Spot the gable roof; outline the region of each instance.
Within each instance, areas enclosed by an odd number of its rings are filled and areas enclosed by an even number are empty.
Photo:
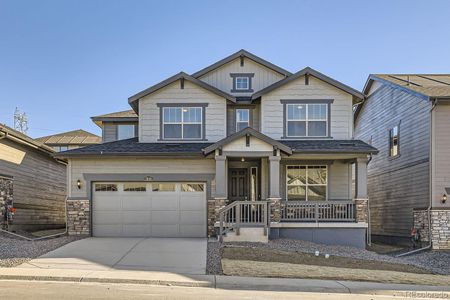
[[[253,100],[258,98],[272,91],[305,75],[310,75],[319,79],[358,98],[362,100],[365,96],[360,92],[346,85],[323,74],[309,67],[306,67],[298,72],[287,77],[259,91],[252,95]]]
[[[52,135],[46,136],[38,138],[36,140],[47,145],[83,145],[96,144],[101,143],[101,137],[81,129],[75,130]]]
[[[47,154],[51,155],[55,152],[52,148],[45,145],[41,142],[30,137],[3,124],[0,124],[0,138],[7,138],[13,141],[29,146]]]
[[[292,149],[284,144],[269,137],[250,127],[248,127],[227,137],[203,149],[204,154],[206,155],[227,144],[245,136],[250,135],[276,147],[282,151],[288,154],[292,154]]]
[[[168,85],[181,79],[188,81],[207,90],[228,100],[234,102],[236,101],[235,97],[212,86],[191,76],[184,72],[181,72],[163,81],[140,92],[128,98],[128,102],[132,107],[135,112],[139,112],[138,111],[137,101],[141,98],[146,96]]]
[[[450,97],[450,74],[370,74],[367,80],[363,91],[366,95],[369,91],[373,81],[378,81],[384,83],[393,84],[397,86],[423,95],[432,98],[445,98]]]
[[[224,65],[238,58],[243,57],[253,60],[253,61],[262,65],[270,69],[287,77],[291,75],[292,73],[263,59],[243,49],[240,50],[221,60],[220,60],[213,64],[192,74],[193,77],[198,78]]]
[[[133,111],[135,110],[125,110],[127,111],[122,111],[105,114],[91,117],[91,119],[94,123],[100,127],[102,127],[102,123],[106,121],[107,122],[137,122],[138,120],[138,115]]]

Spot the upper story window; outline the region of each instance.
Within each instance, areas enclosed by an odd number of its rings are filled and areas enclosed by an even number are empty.
[[[117,125],[117,139],[120,140],[127,139],[135,137],[135,125],[127,124],[119,125]]]
[[[162,139],[201,139],[203,135],[203,107],[163,107],[162,134]]]
[[[283,100],[279,101],[284,105],[284,133],[283,138],[319,138],[330,137],[330,110],[333,100],[329,100]]]
[[[233,85],[231,91],[235,93],[244,92],[248,93],[249,92],[253,92],[252,85],[252,79],[254,75],[254,73],[231,73],[230,76],[232,77],[233,81]]]
[[[236,109],[236,132],[237,132],[245,128],[250,126],[250,110],[248,109]]]
[[[392,157],[395,157],[399,155],[399,125],[395,126],[391,129],[389,131],[389,147],[390,151],[389,155]]]

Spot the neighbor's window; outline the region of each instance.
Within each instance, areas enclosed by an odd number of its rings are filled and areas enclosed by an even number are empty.
[[[236,130],[237,132],[245,128],[250,126],[250,113],[249,109],[236,109]]]
[[[302,166],[296,165],[294,166],[287,166],[286,174],[287,196],[288,200],[301,200],[306,201],[327,200],[327,166]]]
[[[163,139],[202,139],[202,112],[203,114],[202,107],[163,107]]]
[[[181,187],[181,191],[184,192],[203,192],[204,190],[204,185],[202,184],[194,184],[191,183],[187,184],[182,184]]]
[[[118,125],[117,128],[117,136],[118,140],[128,139],[131,138],[135,137],[135,126],[133,125],[128,124],[126,125]]]
[[[393,157],[398,156],[399,154],[399,128],[400,127],[396,126],[389,130],[389,138],[390,152],[390,156]]]
[[[175,184],[171,183],[153,183],[152,186],[152,191],[155,192],[174,192],[175,190]]]
[[[110,191],[115,192],[119,189],[117,189],[117,184],[95,184],[95,191],[104,192]]]
[[[127,192],[145,192],[146,190],[146,184],[144,183],[124,183],[124,191]]]
[[[250,88],[249,84],[250,80],[249,77],[236,77],[235,82],[235,89],[238,90],[249,90]]]
[[[68,146],[54,146],[53,149],[58,152],[65,151],[69,150],[68,149]]]
[[[286,133],[287,137],[323,137],[328,135],[328,104],[286,104],[287,115],[286,122]]]

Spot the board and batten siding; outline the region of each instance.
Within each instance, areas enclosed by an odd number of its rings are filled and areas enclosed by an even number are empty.
[[[160,138],[160,109],[156,104],[171,103],[209,103],[206,108],[205,133],[206,142],[215,142],[226,137],[226,99],[219,96],[187,81],[184,82],[184,89],[180,89],[180,81],[177,81],[139,100],[139,142],[157,142]]]
[[[254,93],[286,77],[285,76],[274,71],[247,58],[244,59],[244,66],[240,66],[240,59],[238,58],[234,60],[214,70],[213,70],[199,78],[201,80],[223,91],[231,94],[235,96],[250,96]],[[255,75],[252,79],[252,86],[253,92],[249,93],[241,92],[235,93],[230,91],[233,89],[233,78],[229,75],[234,73],[252,73]]]
[[[423,98],[391,86],[383,85],[367,98],[355,122],[355,138],[369,143],[380,151],[374,156],[368,166],[368,193],[371,216],[372,235],[409,238],[410,230],[413,226],[413,209],[427,207],[429,196],[429,146],[430,102]],[[389,130],[399,124],[399,146],[400,156],[393,158],[389,156]]]
[[[448,201],[445,205],[441,201],[443,194],[449,194],[446,190],[446,188],[450,188],[450,105],[446,104],[438,104],[433,111],[433,151],[432,155],[433,173],[433,185],[432,206],[437,208],[442,207],[448,207]]]
[[[151,174],[215,174],[215,160],[203,158],[197,159],[158,158],[150,158],[128,157],[126,158],[76,158],[70,159],[70,176],[71,180],[70,185],[70,197],[87,197],[87,189],[85,184],[82,184],[81,189],[77,189],[77,180],[84,181],[83,174],[147,174],[151,177]]]
[[[228,105],[227,110],[227,135],[230,135],[236,132],[236,109],[240,109],[241,108],[246,109],[250,109],[250,113],[251,115],[250,120],[250,124],[252,128],[259,131],[260,127],[260,104],[257,104],[250,107],[245,105],[241,107],[236,105]]]
[[[333,99],[331,106],[331,137],[335,139],[351,139],[353,135],[352,96],[320,80],[310,76],[309,81],[309,85],[305,85],[305,80],[303,76],[267,94],[262,96],[261,103],[261,132],[273,138],[278,140],[283,137],[283,130],[285,125],[283,119],[283,104],[279,101],[291,99],[300,100],[310,100]]]
[[[66,178],[66,166],[47,155],[33,148],[22,145],[3,138],[0,142],[0,174],[13,177],[13,198],[14,206],[17,210],[12,228],[38,230],[65,227],[65,221]]]

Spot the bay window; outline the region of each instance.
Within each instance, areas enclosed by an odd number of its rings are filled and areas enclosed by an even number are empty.
[[[313,166],[291,165],[286,167],[286,177],[287,199],[290,200],[313,201],[320,201],[327,200],[327,176],[328,178],[327,166]]]

